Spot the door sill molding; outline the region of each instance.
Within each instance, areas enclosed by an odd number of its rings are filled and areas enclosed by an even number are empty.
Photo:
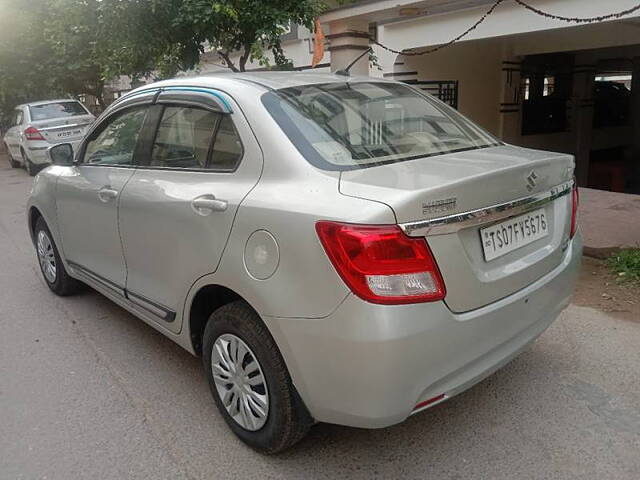
[[[134,305],[144,310],[153,316],[167,323],[173,323],[176,317],[176,312],[141,295],[130,291],[114,282],[72,261],[67,260],[67,264],[72,268],[74,272],[79,274],[94,282],[98,283],[100,286],[108,288],[112,292],[116,294],[125,301],[128,301]]]

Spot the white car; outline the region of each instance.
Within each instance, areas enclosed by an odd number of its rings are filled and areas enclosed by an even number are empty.
[[[46,153],[47,148],[58,143],[70,143],[76,147],[82,139],[87,129],[96,119],[79,101],[71,99],[62,99],[36,102],[20,105],[15,108],[11,126],[4,136],[4,140],[12,168],[24,167],[31,176],[35,175],[43,166],[49,163]]]

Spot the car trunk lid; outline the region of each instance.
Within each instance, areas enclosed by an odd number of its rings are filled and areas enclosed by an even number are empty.
[[[573,175],[573,158],[569,155],[538,151],[505,145],[436,156],[376,167],[342,172],[339,191],[346,195],[385,202],[394,210],[398,222],[410,235],[425,235],[443,276],[447,290],[445,301],[453,312],[464,312],[481,307],[516,292],[546,274],[561,262],[568,237],[571,211],[571,196],[566,194]],[[482,229],[505,222],[508,218],[528,212],[543,213],[547,225],[546,234],[520,247],[493,258],[485,255],[481,239]],[[435,219],[445,219],[436,223],[449,224],[447,228],[425,228]],[[493,206],[499,218],[488,213]],[[531,198],[547,200],[530,203]]]
[[[94,120],[93,115],[83,115],[54,119],[35,121],[30,124],[37,129],[48,142],[54,144],[65,142],[80,140],[84,135],[88,126],[90,126]]]

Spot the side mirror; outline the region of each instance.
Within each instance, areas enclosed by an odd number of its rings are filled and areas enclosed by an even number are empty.
[[[74,161],[74,157],[73,148],[70,143],[62,143],[48,148],[47,155],[53,165],[64,166],[69,166],[73,165]]]

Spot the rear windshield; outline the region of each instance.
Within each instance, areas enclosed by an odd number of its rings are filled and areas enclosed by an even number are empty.
[[[79,102],[73,101],[69,101],[67,102],[59,102],[40,105],[30,106],[30,116],[33,121],[46,120],[50,119],[85,115],[89,114],[86,110]]]
[[[460,115],[452,108],[430,96],[402,84],[377,82],[360,82],[356,83],[336,83],[300,86],[271,91],[263,95],[262,102],[282,129],[307,160],[321,168],[333,170],[345,170],[399,162],[429,156],[500,145],[498,140]]]

